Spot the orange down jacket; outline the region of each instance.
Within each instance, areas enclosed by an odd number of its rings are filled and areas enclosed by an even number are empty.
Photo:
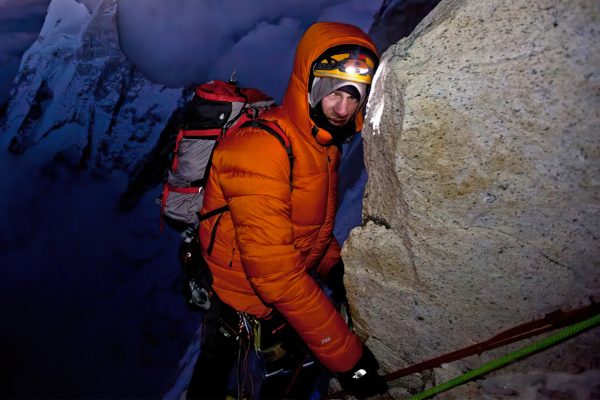
[[[283,146],[275,137],[261,129],[245,128],[230,133],[220,140],[214,152],[201,215],[227,205],[229,211],[203,221],[200,226],[200,238],[204,255],[213,275],[213,287],[221,300],[238,310],[263,318],[275,308],[282,313],[323,365],[335,373],[350,370],[362,354],[362,345],[308,272],[313,269],[326,270],[339,260],[339,246],[333,237],[337,198],[337,169],[340,156],[338,147],[330,145],[332,138],[328,132],[317,128],[309,116],[308,85],[311,63],[329,47],[346,44],[357,44],[377,53],[374,44],[361,30],[350,25],[335,23],[316,23],[308,29],[298,45],[292,74],[281,106],[268,111],[263,115],[264,119],[276,121],[290,140],[294,159],[293,168]],[[357,130],[362,129],[362,113],[357,118]],[[212,241],[210,254],[206,251]]]

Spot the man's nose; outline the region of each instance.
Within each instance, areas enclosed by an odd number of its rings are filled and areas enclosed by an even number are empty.
[[[334,108],[335,111],[339,116],[344,117],[348,115],[348,111],[349,103],[348,99],[344,98],[341,98],[336,104]]]

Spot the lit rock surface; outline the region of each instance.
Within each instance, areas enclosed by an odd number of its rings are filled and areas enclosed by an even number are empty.
[[[540,317],[559,308],[567,311],[600,299],[600,28],[600,2],[589,0],[568,2],[515,0],[511,1],[442,1],[411,35],[391,47],[384,55],[369,103],[364,139],[368,180],[363,206],[363,226],[352,231],[342,253],[347,266],[346,281],[357,327],[388,372],[487,339],[503,330]],[[490,396],[494,398],[511,397],[510,386],[520,387],[531,380],[519,374],[535,371],[563,373],[560,387],[572,387],[568,382],[591,382],[577,373],[598,367],[600,339],[598,329],[494,374],[485,385],[474,383],[444,395],[450,398]],[[399,397],[407,387],[414,391],[449,378],[509,350],[505,348],[402,380],[393,391]],[[550,379],[538,379],[540,398],[550,397]]]

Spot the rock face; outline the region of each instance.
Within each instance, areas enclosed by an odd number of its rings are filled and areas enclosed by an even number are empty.
[[[363,226],[353,230],[342,251],[347,267],[346,281],[358,331],[369,335],[368,342],[388,372],[484,340],[510,327],[538,318],[556,309],[574,309],[600,299],[600,39],[600,2],[589,0],[559,2],[550,0],[498,2],[491,0],[443,0],[410,35],[385,52],[368,107],[365,141],[365,161],[369,177],[363,204]],[[523,387],[536,386],[535,395],[550,397],[556,392],[539,376],[560,373],[582,382],[587,380],[574,374],[599,367],[600,334],[597,329],[491,375],[485,385],[474,383],[447,393],[448,397],[504,398],[522,392]],[[454,363],[396,383],[397,396],[403,387],[414,391],[446,379],[507,351],[514,346]]]

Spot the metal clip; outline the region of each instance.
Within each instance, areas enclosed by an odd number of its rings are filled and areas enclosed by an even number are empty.
[[[189,300],[189,302],[206,311],[210,309],[211,305],[210,296],[208,292],[204,288],[199,286],[194,280],[191,279],[188,281],[191,293],[191,297]]]

